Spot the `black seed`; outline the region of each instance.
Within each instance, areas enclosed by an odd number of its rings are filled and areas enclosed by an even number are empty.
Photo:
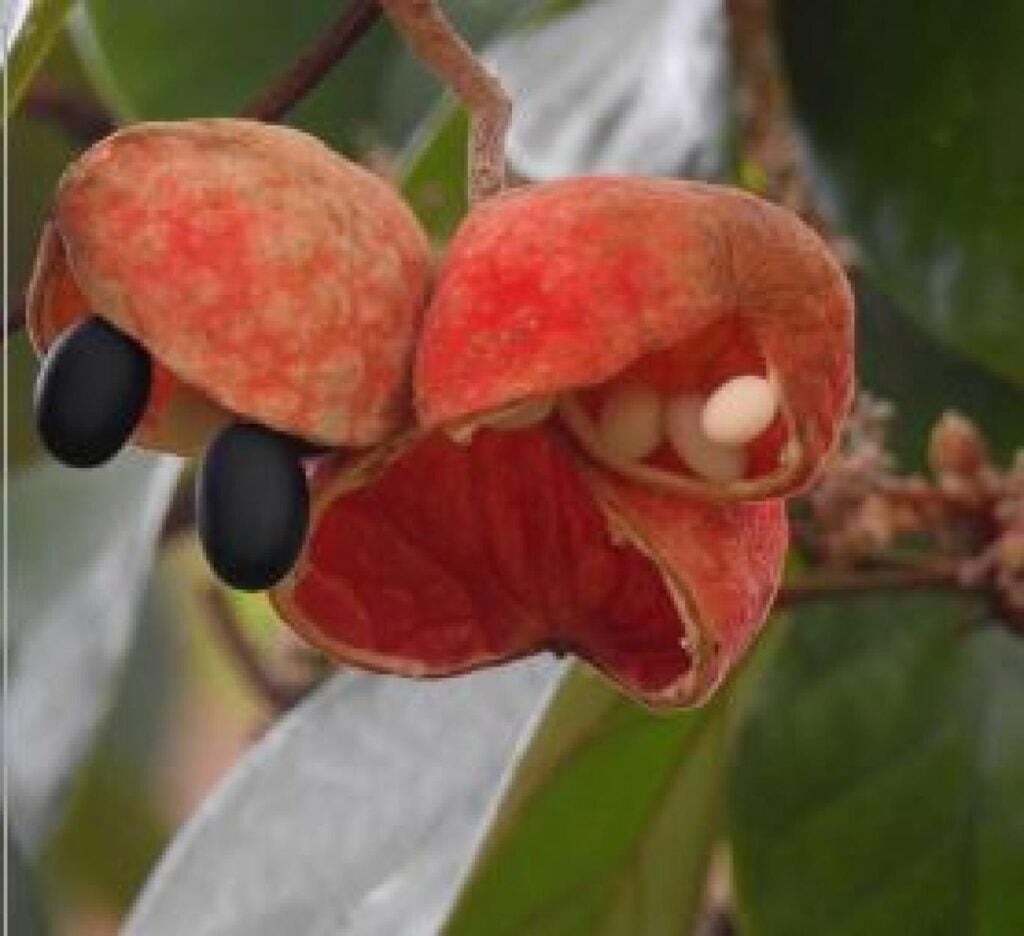
[[[225,583],[242,590],[254,591],[268,589],[290,571],[302,547],[308,522],[309,496],[305,476],[292,439],[254,424],[240,423],[224,428],[208,447],[197,478],[196,501],[199,534],[210,566]]]
[[[288,436],[295,452],[301,458],[310,458],[319,456],[332,451],[332,447],[328,445],[311,441],[297,436]]]
[[[73,467],[91,467],[107,461],[123,447],[141,418],[148,400],[151,380],[151,360],[145,349],[137,342],[98,317],[91,317],[62,334],[48,351],[37,378],[34,396],[36,424],[42,442],[55,458]]]

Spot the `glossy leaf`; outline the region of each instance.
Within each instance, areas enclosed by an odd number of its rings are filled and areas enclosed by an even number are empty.
[[[102,749],[82,765],[77,775],[67,820],[59,826],[47,848],[46,863],[66,890],[88,895],[96,901],[125,910],[165,846],[171,830],[160,812],[160,805],[136,771],[122,769],[121,764]]]
[[[126,453],[107,467],[79,473],[46,462],[16,478],[10,488],[10,608],[8,658],[10,674],[5,714],[12,823],[23,845],[31,851],[38,845],[57,815],[68,778],[86,752],[96,726],[109,706],[112,689],[131,640],[138,604],[151,562],[155,543],[179,470],[178,461]]]
[[[774,667],[754,694],[749,717],[741,730],[729,788],[730,819],[739,910],[744,933],[795,936],[823,933],[912,936],[919,933],[1004,934],[1024,931],[1024,894],[1020,887],[1020,857],[1024,852],[1024,644],[985,618],[984,608],[967,598],[924,594],[854,598],[798,613],[781,643]]]
[[[726,31],[721,0],[650,0],[639,8],[629,0],[598,0],[534,31],[502,40],[487,53],[515,102],[508,141],[509,160],[518,172],[533,180],[587,173],[616,172],[713,177],[725,169],[728,131]]]
[[[155,936],[185,932],[198,936],[237,932],[255,936],[276,936],[281,933],[411,934],[433,932],[452,895],[520,736],[543,708],[563,669],[549,660],[515,664],[504,669],[437,683],[341,674],[278,723],[236,767],[171,847],[132,913],[125,933]]]
[[[119,0],[87,0],[86,15],[76,21],[76,38],[93,74],[122,117],[131,120],[236,114],[299,56],[340,12],[337,0],[304,0],[299,5],[263,0],[209,3],[205,0],[149,0],[145,3],[124,3]],[[381,22],[288,117],[289,122],[318,134],[334,145],[352,151],[401,145],[439,94],[439,85],[405,50],[389,26]],[[520,6],[459,0],[444,7],[472,43],[481,43],[516,16]],[[238,43],[239,30],[244,30],[245,43]],[[187,45],[188,56],[174,52]],[[230,63],[225,60],[225,49],[231,49]]]
[[[1000,378],[935,339],[896,307],[895,303],[862,278],[857,287],[857,370],[861,388],[896,404],[895,421],[890,441],[906,470],[923,470],[930,431],[941,413],[954,408],[975,422],[984,433],[995,456],[1006,465],[1022,441],[1020,413],[1024,413],[1024,390]]]
[[[452,234],[465,214],[468,206],[466,185],[467,171],[468,119],[465,111],[447,97],[440,102],[415,136],[404,157],[400,173],[403,194],[432,238],[443,241]]]
[[[576,666],[560,688],[517,771],[485,841],[480,857],[444,931],[454,936],[531,933],[558,934],[672,934],[688,932],[701,906],[708,856],[718,827],[728,704],[722,697],[707,707],[660,718],[629,701],[585,668]]]
[[[73,0],[13,0],[0,14],[6,46],[3,52],[3,62],[7,75],[7,97],[5,103],[5,112],[8,116],[16,109],[33,76],[57,38]]]
[[[1024,76],[1020,46],[1024,31],[1024,5],[1012,2],[976,4],[967,0],[940,0],[927,4],[893,4],[883,0],[786,0],[778,6],[781,44],[796,112],[806,132],[828,212],[858,239],[866,268],[879,285],[932,332],[1006,378],[1024,385],[1024,168],[1024,121],[1020,120],[1019,92]]]

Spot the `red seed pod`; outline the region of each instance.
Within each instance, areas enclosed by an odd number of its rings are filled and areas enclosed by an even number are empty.
[[[852,395],[853,300],[845,275],[820,239],[791,213],[737,190],[690,182],[606,176],[558,181],[513,191],[483,203],[465,220],[449,247],[418,345],[415,381],[418,411],[425,427],[467,432],[525,401],[556,400],[562,424],[593,460],[645,484],[709,500],[755,499],[791,493],[807,483],[835,443]]]
[[[96,144],[67,171],[58,188],[28,297],[28,326],[36,349],[43,353],[60,333],[86,315],[100,315],[145,345],[156,361],[149,407],[135,438],[142,445],[186,453],[195,451],[230,412],[322,444],[363,446],[376,443],[409,417],[409,369],[431,271],[430,247],[412,213],[385,183],[300,131],[242,120],[212,119],[134,125]]]
[[[482,429],[464,446],[439,432],[414,443],[369,477],[339,458],[319,462],[312,476],[312,531],[294,571],[270,594],[277,609],[301,634],[336,659],[370,669],[415,676],[441,676],[495,664],[543,650],[576,653],[613,679],[625,692],[654,707],[698,704],[714,689],[760,629],[777,587],[788,536],[782,503],[712,504],[646,487],[598,469],[587,470],[560,434],[543,427],[513,432]]]

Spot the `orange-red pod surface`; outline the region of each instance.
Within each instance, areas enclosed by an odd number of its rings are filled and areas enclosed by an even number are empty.
[[[642,483],[710,500],[754,499],[791,493],[806,484],[834,445],[851,398],[853,381],[853,300],[845,275],[822,241],[792,213],[734,189],[691,182],[625,177],[596,177],[550,182],[508,192],[476,207],[457,231],[441,267],[418,349],[415,382],[418,410],[424,427],[470,431],[475,424],[500,421],[520,402],[555,401],[554,416],[593,460]],[[726,470],[706,458],[707,444],[686,463],[666,441],[641,457],[625,457],[602,441],[599,425],[607,395],[628,384],[651,389],[666,408],[704,405],[716,389],[741,376],[758,378],[761,392],[773,394],[775,414],[761,432],[726,452]]]
[[[366,476],[338,457],[319,462],[310,481],[313,497],[311,533],[295,570],[271,594],[276,608],[301,634],[338,660],[366,668],[414,676],[444,676],[546,650],[575,653],[609,676],[627,693],[652,706],[696,705],[711,693],[758,632],[777,589],[788,537],[782,502],[713,504],[646,487],[601,470],[588,471],[560,434],[543,427],[520,431],[479,430],[468,444],[458,444],[439,432],[417,441]]]
[[[371,446],[409,417],[409,371],[432,264],[428,241],[411,212],[387,184],[300,131],[242,120],[206,119],[134,125],[96,144],[67,170],[56,193],[28,298],[28,326],[36,349],[43,353],[61,332],[85,315],[100,315],[142,343],[154,357],[154,379],[148,409],[135,439],[143,445],[186,453],[196,451],[216,425],[235,414],[316,442],[333,445]]]

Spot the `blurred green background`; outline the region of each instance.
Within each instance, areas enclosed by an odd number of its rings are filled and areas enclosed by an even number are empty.
[[[981,933],[1024,934],[1024,645],[973,598],[904,594],[837,601],[777,619],[749,665],[706,710],[655,720],[578,669],[563,683],[524,758],[447,925],[452,933]],[[771,150],[752,150],[751,60],[772,92],[790,99],[799,154],[825,218],[856,252],[858,303],[858,371],[862,385],[897,406],[893,447],[909,470],[922,468],[929,427],[949,407],[977,422],[1005,464],[1024,439],[1024,126],[1016,93],[1024,84],[1024,3],[939,0],[929,5],[831,0],[588,0],[510,4],[492,0],[447,0],[443,6],[476,47],[485,48],[517,103],[509,150],[514,170],[528,178],[610,170],[708,177],[764,189],[772,180]],[[30,408],[36,362],[23,333],[8,340],[10,589],[6,731],[10,772],[12,933],[114,933],[177,828],[279,714],[258,695],[230,647],[239,634],[288,685],[322,676],[319,662],[279,628],[264,600],[214,592],[187,518],[188,468],[137,455],[87,477],[49,464],[34,439]],[[89,129],[53,101],[123,122],[237,113],[311,42],[339,12],[337,0],[146,0],[36,0],[7,10],[21,27],[8,62],[8,316],[19,307],[50,193],[62,170],[89,142]],[[382,23],[286,119],[397,179],[440,246],[464,211],[466,119]],[[186,514],[171,531],[162,522],[168,507]]]

